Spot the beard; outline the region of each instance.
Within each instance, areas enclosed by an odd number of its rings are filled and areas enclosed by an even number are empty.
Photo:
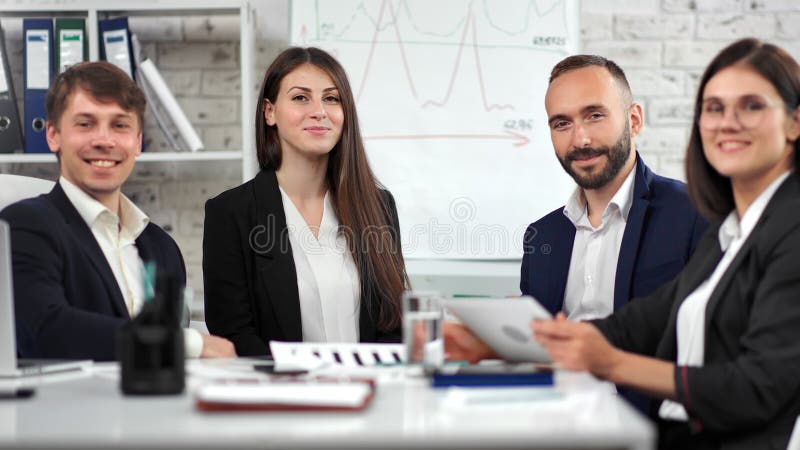
[[[631,145],[630,132],[627,119],[625,125],[623,132],[614,144],[610,147],[599,147],[595,148],[591,147],[575,148],[569,151],[563,159],[559,157],[559,161],[564,169],[575,181],[582,189],[598,189],[603,187],[615,178],[624,166],[631,152]],[[607,155],[607,161],[605,165],[599,173],[582,175],[572,168],[572,162],[576,160],[589,158],[600,155]]]

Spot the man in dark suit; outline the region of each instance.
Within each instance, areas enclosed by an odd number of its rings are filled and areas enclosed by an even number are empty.
[[[545,100],[549,126],[556,155],[565,171],[576,181],[577,186],[567,204],[531,224],[525,234],[520,286],[522,294],[533,296],[553,314],[562,311],[572,320],[590,320],[607,316],[633,298],[647,295],[676,275],[688,260],[707,225],[692,206],[683,183],[654,174],[646,165],[636,150],[635,139],[645,125],[642,106],[634,102],[625,74],[614,62],[600,56],[576,55],[564,59],[553,68]],[[474,360],[494,355],[489,348],[459,327],[449,327],[445,334],[447,349],[451,357]]]
[[[59,159],[60,179],[50,193],[10,205],[0,215],[11,227],[14,287],[19,354],[24,357],[110,360],[115,358],[115,335],[120,326],[137,313],[143,304],[142,261],[153,261],[160,270],[173,274],[185,285],[185,268],[179,249],[172,239],[121,193],[121,187],[130,174],[141,149],[145,100],[142,92],[124,72],[109,63],[80,63],[57,76],[47,96],[47,142]],[[187,330],[185,335],[188,356],[235,356],[232,344],[227,340]]]
[[[635,139],[645,123],[642,106],[634,102],[625,74],[614,62],[600,56],[578,55],[565,58],[553,68],[545,100],[549,126],[556,155],[565,171],[576,181],[577,187],[565,206],[554,211],[530,225],[525,235],[520,287],[522,294],[533,296],[554,315],[561,310],[573,321],[605,318],[633,298],[647,295],[676,276],[688,260],[707,225],[692,206],[683,183],[654,174],[644,163],[636,150]],[[495,356],[493,351],[460,325],[445,326],[445,344],[449,358],[474,361]],[[627,395],[643,410],[647,401]]]
[[[530,225],[525,235],[520,287],[523,295],[532,295],[554,314],[562,310],[571,320],[588,320],[607,316],[633,298],[647,295],[676,275],[687,262],[707,224],[692,207],[684,183],[653,174],[636,151],[635,139],[644,125],[644,115],[641,105],[634,102],[624,72],[612,61],[594,55],[578,55],[564,59],[553,68],[545,101],[552,141],[559,161],[578,186],[565,207],[556,210]]]

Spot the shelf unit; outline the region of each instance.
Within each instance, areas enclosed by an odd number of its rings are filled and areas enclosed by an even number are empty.
[[[118,16],[157,16],[238,15],[240,23],[240,65],[242,136],[241,134],[242,149],[235,151],[161,152],[145,152],[136,160],[143,163],[156,162],[189,162],[206,161],[210,162],[241,161],[242,181],[252,178],[257,171],[254,140],[255,130],[251,119],[255,107],[254,98],[248,87],[254,85],[253,75],[254,59],[254,33],[255,13],[248,0],[141,0],[126,2],[115,0],[40,0],[33,3],[24,3],[17,0],[0,0],[0,17],[85,17],[90,61],[99,60],[99,49],[98,20]],[[53,154],[0,154],[0,163],[45,164],[57,162]]]

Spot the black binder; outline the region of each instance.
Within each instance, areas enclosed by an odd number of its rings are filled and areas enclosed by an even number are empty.
[[[9,57],[6,46],[4,32],[0,27],[0,153],[8,153],[23,152],[24,147],[21,123],[9,65]]]

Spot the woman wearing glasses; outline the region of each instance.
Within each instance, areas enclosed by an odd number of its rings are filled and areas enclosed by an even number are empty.
[[[702,77],[695,106],[695,119],[686,156],[688,189],[699,211],[716,223],[699,244],[695,255],[677,278],[646,299],[633,302],[606,319],[588,323],[570,323],[561,315],[552,321],[537,321],[532,324],[536,339],[547,348],[555,362],[566,369],[587,370],[602,379],[635,388],[663,401],[652,411],[659,417],[660,448],[785,448],[800,407],[800,192],[798,140],[800,133],[800,66],[783,50],[752,38],[733,43],[714,58]]]

